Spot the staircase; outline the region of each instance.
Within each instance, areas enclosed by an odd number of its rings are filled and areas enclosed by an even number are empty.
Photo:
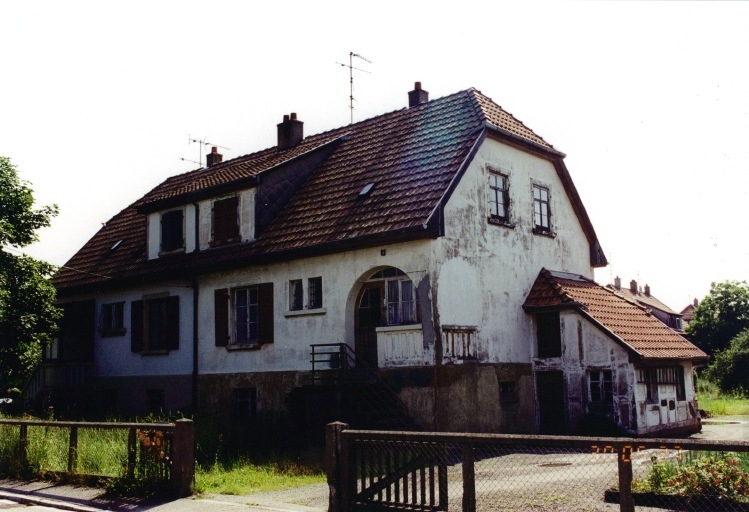
[[[45,413],[48,407],[53,406],[57,411],[78,409],[92,405],[92,399],[93,363],[43,362],[36,369],[24,388],[22,398],[25,411],[35,411],[39,413]]]
[[[335,421],[342,421],[357,429],[388,430],[418,430],[406,406],[379,375],[377,369],[357,366],[352,349],[345,343],[311,345],[311,355],[312,371],[308,383],[291,391],[288,397],[288,403],[297,424],[303,425],[306,431],[323,432],[325,424]]]

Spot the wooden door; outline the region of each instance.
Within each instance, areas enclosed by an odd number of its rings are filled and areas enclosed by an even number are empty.
[[[376,328],[384,324],[383,289],[382,283],[365,283],[359,293],[356,311],[356,337],[355,341],[356,363],[358,367],[378,367],[377,338]]]

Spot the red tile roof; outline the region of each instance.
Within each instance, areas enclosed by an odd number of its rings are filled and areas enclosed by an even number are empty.
[[[598,324],[601,329],[635,355],[643,359],[688,359],[706,362],[708,357],[704,352],[645,311],[643,307],[580,275],[551,271],[543,269],[540,273],[527,297],[523,307],[530,311],[547,308],[572,307]]]
[[[679,315],[664,303],[652,295],[647,295],[640,291],[634,293],[628,288],[623,287],[618,289],[613,285],[609,284],[606,287],[616,293],[628,299],[638,303],[645,307],[654,308],[670,315]]]
[[[238,266],[284,258],[303,257],[311,250],[334,252],[350,247],[372,245],[399,240],[438,236],[440,216],[435,214],[444,204],[457,180],[487,131],[496,128],[514,143],[561,161],[560,154],[539,136],[475,89],[468,89],[418,106],[399,110],[337,129],[304,138],[297,146],[285,151],[274,147],[205,168],[171,177],[114,217],[56,274],[52,280],[62,294],[118,283],[132,284],[133,280],[188,276],[211,271],[221,265]],[[148,260],[146,250],[146,211],[158,211],[163,205],[187,204],[228,186],[255,186],[260,178],[259,190],[271,181],[265,176],[278,176],[293,165],[312,166],[309,175],[252,242],[238,244]],[[580,205],[578,216],[592,246],[600,251],[590,219]],[[566,175],[565,188],[574,202],[577,193]],[[376,185],[367,197],[359,197],[360,189],[370,183]],[[111,249],[120,240],[119,247]]]

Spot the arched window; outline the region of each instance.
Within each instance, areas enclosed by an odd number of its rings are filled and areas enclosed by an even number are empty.
[[[404,272],[393,267],[387,267],[370,275],[369,281],[383,281],[384,291],[384,303],[386,310],[386,316],[385,320],[387,325],[398,325],[415,324],[420,322],[418,302],[418,297],[413,283]]]

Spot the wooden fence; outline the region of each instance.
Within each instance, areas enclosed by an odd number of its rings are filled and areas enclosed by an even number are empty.
[[[20,468],[27,468],[29,464],[28,450],[30,442],[29,427],[40,427],[68,429],[67,469],[63,475],[82,477],[98,477],[102,476],[134,478],[137,468],[149,464],[157,466],[158,470],[149,472],[145,477],[162,479],[169,482],[170,488],[174,495],[183,497],[191,494],[195,471],[194,447],[195,439],[195,432],[192,420],[182,419],[172,423],[124,423],[102,422],[78,422],[0,419],[0,425],[18,426],[18,447],[17,462]],[[124,469],[125,475],[100,475],[88,474],[79,471],[79,458],[85,447],[79,446],[79,432],[84,429],[101,430],[127,430],[127,459]],[[158,446],[159,451],[154,459],[152,450],[148,450],[152,446]],[[144,460],[150,456],[152,460]]]
[[[528,506],[535,504],[541,509],[550,502],[554,510],[576,510],[595,506],[605,501],[619,503],[620,511],[631,512],[647,499],[656,504],[673,503],[679,496],[633,494],[633,460],[637,460],[638,477],[642,478],[657,459],[681,461],[689,452],[749,452],[749,442],[724,442],[681,439],[609,438],[482,434],[402,432],[350,430],[346,424],[338,422],[327,425],[326,461],[330,512],[343,512],[363,510],[417,510],[426,511],[459,510],[466,512],[513,509],[510,502],[515,498]],[[685,498],[699,504],[699,510],[749,510],[749,496],[735,504],[728,499],[692,495]],[[574,502],[578,498],[587,501],[582,507]]]

